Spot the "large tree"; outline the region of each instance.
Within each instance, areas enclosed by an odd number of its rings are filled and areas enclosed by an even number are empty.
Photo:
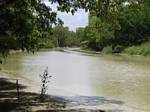
[[[54,13],[51,8],[45,5],[45,3],[39,0],[7,0],[5,1],[0,1],[0,52],[4,57],[8,53],[10,49],[20,49],[30,51],[34,51],[37,47],[38,49],[38,40],[42,40],[39,38],[42,38],[46,32],[50,32],[53,24],[57,24],[58,22],[62,22],[58,18],[57,19],[55,11]]]

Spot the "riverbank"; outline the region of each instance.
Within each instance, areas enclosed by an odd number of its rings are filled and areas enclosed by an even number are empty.
[[[21,78],[19,80],[19,103],[18,101],[18,97],[17,93],[16,82],[15,77],[12,81],[12,77],[8,76],[9,72],[3,71],[1,71],[0,74],[0,99],[0,112],[2,111],[3,112],[110,112],[108,111],[115,112],[122,112],[122,108],[123,102],[121,101],[108,99],[103,97],[87,96],[63,96],[45,95],[44,101],[42,98],[41,100],[41,98],[39,93],[38,93],[27,91],[26,90],[28,87],[22,83]],[[3,74],[2,76],[2,72],[4,72]],[[117,109],[116,107],[117,105]]]
[[[0,78],[0,86],[1,84],[0,91],[0,111],[3,112],[122,112],[121,108],[120,108],[123,104],[123,102],[122,101],[112,100],[105,99],[104,97],[97,97],[79,96],[66,97],[68,96],[60,97],[62,96],[45,95],[45,96],[41,98],[40,94],[31,92],[27,92],[23,90],[26,88],[27,88],[27,86],[19,84],[18,86],[19,88],[19,96],[18,98],[18,93],[16,89],[16,83],[15,83],[9,78]],[[103,109],[98,109],[101,108],[102,108]],[[117,105],[117,109],[116,107]]]
[[[150,44],[145,45],[147,44],[139,46],[134,46],[126,48],[125,50],[120,53],[112,53],[112,49],[111,51],[110,48],[107,48],[102,51],[103,52],[91,50],[89,49],[75,48],[68,48],[67,50],[75,51],[78,52],[90,54],[105,55],[112,55],[110,54],[114,55],[127,56],[139,56],[150,57]]]
[[[127,109],[127,112],[133,112],[132,109],[123,104],[125,103],[119,100],[107,99],[103,97],[93,96],[94,97],[84,96],[74,96],[70,97],[64,96],[45,95],[45,97],[41,99],[40,94],[32,92],[27,92],[23,90],[26,88],[27,88],[27,86],[19,84],[19,99],[18,99],[16,87],[16,83],[15,83],[9,79],[7,78],[0,78],[0,112],[122,112]],[[137,111],[133,111],[136,112],[145,112],[144,111]]]
[[[149,58],[150,54],[150,42],[146,42],[148,43],[144,43],[140,45],[128,46],[130,47],[122,48],[121,46],[116,49],[116,51],[112,50],[112,47],[111,46],[105,47],[102,51],[102,53],[107,54],[114,54],[114,52],[118,51],[116,52],[121,52],[119,54],[135,55],[146,56],[148,56]]]
[[[65,101],[61,100],[58,98],[50,96],[45,96],[45,98],[41,98],[40,95],[40,94],[28,92],[23,91],[21,90],[27,87],[19,84],[19,100],[18,98],[16,90],[16,84],[12,82],[7,79],[3,78],[0,78],[0,86],[1,84],[0,93],[0,111],[5,112],[9,112],[13,111],[18,112],[42,112],[47,110],[48,112],[50,109],[50,112],[53,110],[62,110],[64,107]]]
[[[106,110],[111,109],[113,110],[111,112],[116,112],[115,109],[116,107],[111,105],[122,105],[122,103],[121,101],[113,100],[109,100],[102,97],[93,97],[75,96],[71,97],[67,96],[59,96],[49,95],[45,95],[44,99],[41,99],[40,94],[38,93],[27,91],[25,90],[28,89],[28,86],[24,85],[21,78],[19,80],[19,100],[18,97],[16,81],[16,79],[14,76],[13,78],[9,76],[10,72],[6,71],[1,71],[0,74],[0,112],[2,111],[3,112],[109,112],[109,111]],[[102,107],[99,107],[99,105],[102,105]],[[105,109],[104,106],[104,105],[106,105]],[[122,112],[120,111],[116,111],[118,112]]]
[[[150,42],[146,43],[141,45],[128,47],[124,49],[124,50],[119,53],[113,53],[112,48],[108,46],[109,47],[104,48],[103,51],[99,52],[101,51],[96,51],[89,49],[83,49],[78,47],[72,48],[66,47],[60,48],[60,47],[49,49],[42,49],[39,51],[46,51],[50,50],[55,51],[67,51],[65,50],[74,51],[85,53],[92,54],[105,54],[103,55],[107,54],[124,55],[141,56],[148,56],[149,58],[150,54]]]
[[[150,43],[146,43],[138,46],[132,46],[127,48],[122,52],[124,53],[132,55],[139,55],[146,56],[150,56]]]
[[[66,108],[66,105],[68,101],[60,97],[49,95],[45,95],[45,97],[43,98],[40,97],[40,94],[28,92],[23,91],[22,89],[26,88],[26,86],[22,85],[19,84],[19,100],[18,98],[18,94],[16,91],[16,83],[14,83],[5,78],[0,78],[0,86],[1,84],[0,91],[0,111],[5,112],[13,112],[11,111],[20,112],[105,112],[107,111],[96,109],[98,110],[86,109],[82,108],[78,109],[72,109]]]

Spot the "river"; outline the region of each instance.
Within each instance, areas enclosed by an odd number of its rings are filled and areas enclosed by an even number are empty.
[[[113,55],[93,55],[71,51],[67,51],[63,52],[59,51],[44,51],[42,52],[38,52],[34,54],[30,54],[22,53],[13,54],[7,58],[6,62],[2,66],[3,75],[6,76],[18,78],[22,81],[21,82],[29,86],[28,91],[40,92],[40,79],[39,74],[42,74],[45,68],[48,66],[49,73],[52,77],[51,81],[48,87],[48,92],[49,94],[65,96],[102,96],[107,98],[120,100],[125,102],[126,106],[132,107],[133,112],[137,112],[134,110],[139,110],[138,112],[150,112],[150,57],[134,56],[129,56],[123,55],[125,56]]]

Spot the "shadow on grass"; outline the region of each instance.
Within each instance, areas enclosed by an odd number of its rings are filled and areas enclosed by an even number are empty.
[[[10,111],[17,112],[29,112],[36,111],[34,112],[42,111],[40,112],[49,111],[51,112],[51,110],[48,110],[53,108],[54,111],[53,112],[57,111],[57,108],[65,108],[64,104],[66,103],[62,100],[58,99],[55,97],[51,97],[47,95],[44,96],[46,97],[41,99],[40,94],[28,92],[22,91],[27,87],[20,84],[18,85],[19,87],[19,98],[18,100],[17,86],[15,82],[15,80],[11,82],[11,81],[5,78],[0,78],[0,112],[12,112]]]
[[[21,112],[21,110],[29,110],[27,109],[31,107],[29,106],[41,104],[38,102],[41,102],[39,98],[39,94],[27,92],[24,92],[23,89],[27,87],[20,84],[18,85],[19,89],[19,96],[20,96],[18,100],[17,85],[15,82],[15,81],[10,82],[9,80],[4,78],[0,78],[0,112],[8,112],[13,111],[17,112],[15,111]]]

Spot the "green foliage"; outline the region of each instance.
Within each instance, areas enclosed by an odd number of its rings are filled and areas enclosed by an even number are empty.
[[[104,50],[103,48],[102,53],[107,54],[113,53],[114,51],[113,52],[112,46],[106,46],[108,47],[104,47]]]
[[[43,48],[51,48],[55,47],[52,36],[51,37],[52,33],[50,32],[44,31],[46,32],[38,33],[39,32],[35,33],[38,35],[34,35],[39,38],[37,38],[38,40],[37,47],[38,49]]]
[[[90,28],[91,27],[86,27],[85,30],[85,36],[84,34],[85,37],[82,43],[82,45],[88,48],[90,48],[94,50],[100,50],[101,46],[99,46],[97,41],[96,40],[96,36],[99,36],[98,35],[96,31],[95,30]],[[97,35],[96,35],[96,34],[97,34]]]
[[[123,51],[125,47],[120,45],[118,45],[113,48],[112,46],[113,50],[113,53],[121,53]]]
[[[28,51],[33,51],[39,48],[39,41],[40,43],[43,37],[43,33],[48,32],[46,33],[50,33],[52,25],[52,24],[56,24],[61,21],[56,17],[56,13],[51,11],[51,8],[46,6],[42,1],[38,0],[9,0],[5,1],[1,1],[0,4],[0,54],[5,57],[9,52],[9,50],[14,49],[12,50],[20,49]]]
[[[75,32],[71,31],[69,31],[66,39],[66,46],[71,47],[76,47],[80,45],[80,41]]]
[[[57,26],[53,28],[53,37],[55,40],[55,45],[59,47],[63,47],[66,46],[66,39],[68,35],[68,31],[69,33],[68,28],[69,27]]]
[[[71,12],[73,15],[80,7],[90,12],[89,19],[89,25],[85,29],[79,28],[76,33],[68,30],[69,29],[56,24],[62,24],[63,22],[57,17],[57,13],[52,11],[51,7],[46,6],[42,0],[1,0],[0,3],[0,54],[5,57],[6,57],[9,52],[9,50],[13,49],[15,50],[20,49],[34,52],[34,50],[44,47],[48,47],[49,48],[57,46],[61,47],[68,46],[77,46],[81,45],[85,48],[90,48],[94,50],[102,51],[106,46],[112,46],[113,52],[120,52],[126,47],[137,45],[141,44],[147,41],[150,34],[150,7],[149,0],[128,0],[128,4],[125,5],[126,0],[49,0],[49,2],[58,4],[58,10],[67,12]],[[52,29],[52,26],[55,24],[56,27]]]
[[[53,35],[52,33],[52,37],[54,41],[53,41],[55,45],[55,46],[60,47],[65,47],[69,46],[70,47],[75,46],[79,46],[79,41],[77,37],[75,32],[71,31],[70,32],[68,27],[64,27],[60,25],[59,25],[55,27],[54,27],[52,31]]]
[[[78,29],[77,27],[76,34],[75,32],[77,40],[79,46],[80,44],[84,39],[84,34],[85,28],[83,28],[79,27]]]
[[[97,4],[97,12],[95,12],[96,10],[90,12],[89,19],[89,24],[85,29],[84,33],[84,37],[81,42],[81,45],[85,48],[90,48],[97,51],[107,52],[118,53],[122,52],[126,47],[132,46],[139,45],[148,41],[149,40],[150,32],[150,9],[149,5],[146,0],[140,0],[142,1],[134,0],[128,1],[128,4],[125,5],[125,3],[118,0],[110,1],[105,0],[103,1],[98,1]],[[99,7],[105,10],[99,10]],[[102,11],[100,16],[98,13]],[[143,53],[146,54],[148,53]]]
[[[135,55],[143,55],[147,56],[148,54],[150,57],[150,43],[145,43],[147,44],[143,44],[139,46],[133,46],[126,48],[123,52],[128,54]]]
[[[50,48],[55,46],[54,41],[54,40],[51,35],[52,24],[58,24],[63,22],[58,18],[57,20],[56,13],[51,11],[51,8],[46,6],[42,1],[34,0],[17,0],[10,2],[7,0],[7,1],[0,3],[1,7],[0,8],[0,34],[0,55],[2,55],[2,57],[6,57],[9,53],[9,50],[13,49],[14,50],[20,49],[25,50],[29,52],[30,51],[34,52],[34,50],[41,48]]]
[[[87,45],[87,47],[92,48],[94,50],[100,50],[100,51],[105,47],[109,45],[110,45],[111,40],[114,38],[114,30],[113,30],[111,25],[107,23],[96,17],[91,17],[93,18],[89,18],[91,19],[90,22],[89,26],[86,28],[84,34],[85,32],[85,38],[83,40],[87,43],[83,43]]]
[[[111,53],[120,53],[126,48],[123,46],[117,45],[114,49],[113,46],[107,46],[103,48],[102,53],[108,54]]]
[[[148,10],[150,11],[150,8],[147,9],[147,7],[140,6],[138,7],[126,6],[122,12],[121,13],[119,17],[119,23],[121,28],[120,30],[116,30],[115,33],[115,38],[114,43],[117,44],[125,46],[137,45],[142,43],[148,40],[148,38],[150,34],[150,13],[149,14]]]

